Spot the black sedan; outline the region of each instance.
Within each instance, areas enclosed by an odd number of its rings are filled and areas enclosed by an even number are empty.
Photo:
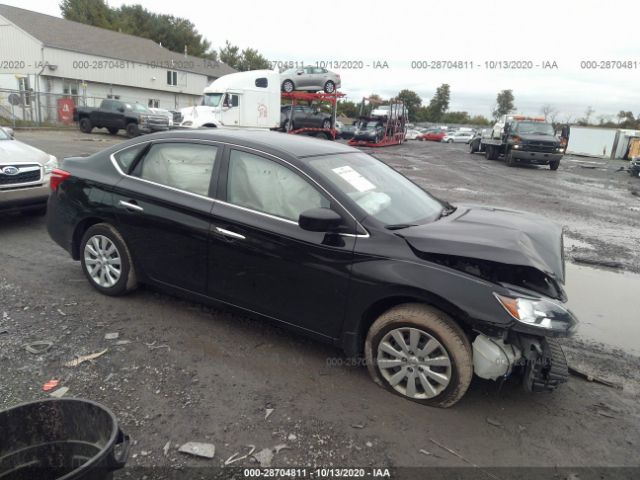
[[[384,135],[384,128],[382,122],[378,121],[364,121],[359,124],[354,133],[353,138],[354,140],[365,141],[374,143],[378,143],[382,139]]]
[[[321,128],[327,130],[331,128],[332,122],[330,113],[324,112],[315,107],[303,105],[295,105],[291,113],[292,105],[286,105],[281,107],[281,115],[280,124],[282,130],[287,131],[305,128]]]
[[[225,305],[281,324],[343,348],[347,355],[365,358],[372,379],[389,390],[414,401],[444,407],[453,405],[465,394],[474,372],[482,378],[502,379],[515,372],[523,373],[525,385],[532,390],[551,390],[567,378],[562,349],[549,337],[570,335],[576,322],[565,306],[561,229],[541,218],[515,211],[450,205],[435,198],[385,164],[360,151],[342,144],[271,132],[216,129],[156,134],[128,141],[86,158],[68,158],[52,175],[47,225],[51,237],[79,262],[90,284],[102,294],[117,296],[132,291],[140,282],[201,301]]]

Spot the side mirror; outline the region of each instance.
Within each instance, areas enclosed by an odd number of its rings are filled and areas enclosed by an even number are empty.
[[[328,208],[315,208],[304,211],[300,214],[298,223],[301,229],[313,232],[329,232],[337,229],[342,223],[342,218],[339,214]]]
[[[305,72],[302,70],[298,70],[297,73],[297,75],[301,75]]]

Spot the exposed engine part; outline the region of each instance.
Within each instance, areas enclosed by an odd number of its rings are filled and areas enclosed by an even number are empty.
[[[553,391],[561,384],[566,382],[569,376],[568,367],[564,353],[560,345],[556,340],[548,338],[538,338],[522,336],[520,339],[523,347],[523,356],[526,360],[523,382],[525,389],[531,392]]]
[[[474,373],[481,378],[495,380],[501,377],[506,377],[512,372],[513,368],[520,359],[521,355],[519,348],[513,345],[504,343],[503,338],[492,338],[480,333],[475,339],[472,345],[473,349],[473,357]]]
[[[416,251],[416,254],[422,258],[490,281],[499,284],[511,285],[527,289],[561,301],[566,301],[566,295],[562,287],[555,279],[532,267],[503,264],[491,261],[451,255],[424,253]]]

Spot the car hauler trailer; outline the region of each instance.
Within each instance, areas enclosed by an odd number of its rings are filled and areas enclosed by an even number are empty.
[[[529,117],[521,115],[503,115],[493,128],[489,137],[481,137],[481,145],[484,149],[486,158],[494,161],[503,155],[507,166],[513,166],[517,163],[524,163],[538,165],[549,165],[551,170],[556,170],[565,151],[555,134],[554,128],[541,117]]]
[[[348,143],[353,146],[381,147],[400,144],[404,142],[407,130],[408,118],[407,110],[403,102],[399,101],[394,101],[387,105],[381,105],[373,108],[371,112],[368,116],[363,115],[365,106],[365,102],[370,99],[364,97],[360,109],[361,116],[358,121],[358,129],[355,135]],[[372,124],[381,126],[378,134],[368,137],[365,132],[360,136],[358,132],[367,126]]]
[[[335,140],[337,136],[336,123],[337,100],[345,95],[336,91],[332,93],[313,93],[298,91],[282,92],[281,99],[289,101],[291,106],[288,110],[288,117],[285,123],[286,127],[285,132],[292,134],[302,134],[315,135],[322,134],[328,139]],[[294,108],[300,102],[306,102],[310,105],[314,103],[317,104],[329,104],[331,108],[330,121],[330,128],[315,128],[311,127],[295,128]]]

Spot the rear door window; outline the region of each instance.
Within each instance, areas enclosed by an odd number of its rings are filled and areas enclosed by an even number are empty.
[[[164,143],[154,144],[136,166],[133,175],[142,179],[165,186],[208,197],[215,164],[219,148],[214,145],[191,143],[177,143]]]

